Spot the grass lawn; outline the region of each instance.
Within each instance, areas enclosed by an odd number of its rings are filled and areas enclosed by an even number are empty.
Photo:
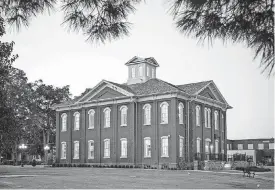
[[[153,170],[137,169],[88,168],[58,168],[24,167],[24,168],[9,166],[8,167],[0,166],[0,188],[33,188],[37,189],[42,188],[79,188],[77,189],[86,188],[106,188],[104,189],[113,188],[120,189],[125,188],[129,189],[138,188],[166,188],[164,189],[187,188],[189,189],[194,188],[204,189],[223,188],[237,188],[239,189],[244,188],[255,189],[259,183],[261,189],[274,189],[274,177],[260,177],[263,175],[258,175],[253,178],[242,177],[242,173],[239,173],[188,171]]]

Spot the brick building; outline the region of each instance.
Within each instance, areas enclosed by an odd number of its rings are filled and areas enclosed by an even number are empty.
[[[156,69],[160,66],[154,58],[144,58],[134,57],[125,64],[128,68],[128,79],[127,83],[119,84],[109,81],[103,80],[92,89],[81,96],[72,101],[51,107],[56,110],[56,158],[58,163],[79,163],[112,164],[150,165],[159,166],[163,163],[175,166],[181,158],[187,161],[192,161],[198,158],[198,154],[201,159],[210,159],[210,156],[200,156],[212,153],[223,155],[226,151],[226,138],[227,134],[226,119],[226,111],[231,108],[218,89],[213,81],[205,81],[196,83],[180,85],[174,85],[156,78]]]
[[[264,138],[260,139],[249,139],[227,140],[227,160],[234,160],[233,155],[238,154],[244,154],[247,156],[251,157],[254,163],[258,163],[261,162],[267,164],[272,164],[272,162],[274,166],[274,138]]]

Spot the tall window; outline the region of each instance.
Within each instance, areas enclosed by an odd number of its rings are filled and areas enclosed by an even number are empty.
[[[221,152],[224,153],[224,141],[222,141],[221,144]]]
[[[148,65],[147,67],[147,74],[148,78],[149,76],[150,71]]]
[[[200,106],[197,105],[196,108],[196,126],[200,126],[201,117],[200,114]]]
[[[168,122],[168,103],[167,102],[163,102],[163,104],[162,102],[160,106],[161,108],[161,123],[163,124],[167,124]]]
[[[127,126],[127,107],[125,106],[123,106],[120,108],[121,112],[121,126]]]
[[[204,113],[205,119],[205,127],[207,128],[211,128],[211,112],[210,108],[205,108],[204,112],[205,114]]]
[[[183,111],[184,107],[183,103],[179,103],[178,110],[179,108],[179,124],[183,124],[183,116],[184,118]]]
[[[151,157],[151,138],[149,137],[145,137],[144,140],[144,157],[147,158]]]
[[[88,129],[94,129],[94,122],[95,112],[92,108],[90,111],[89,109],[88,116],[89,120]]]
[[[205,153],[210,153],[210,146],[211,140],[207,138],[206,140],[205,138]]]
[[[80,124],[80,113],[79,112],[75,112],[74,115],[74,130],[79,130]]]
[[[201,140],[198,136],[196,143],[197,141],[196,146],[197,144],[197,153],[200,153],[200,150]]]
[[[67,129],[67,115],[68,114],[64,113],[61,115],[62,125],[61,131],[66,131]]]
[[[121,144],[121,158],[127,158],[127,139],[126,138],[122,138],[121,140],[120,138]]]
[[[151,105],[150,104],[146,104],[143,106],[144,112],[144,125],[150,125],[151,123]]]
[[[131,72],[132,78],[135,78],[135,67],[132,67]]]
[[[154,68],[151,69],[152,73],[152,79],[154,76]]]
[[[269,143],[269,149],[274,149],[274,143]]]
[[[104,142],[104,158],[110,158],[110,139],[105,139]]]
[[[263,148],[264,150],[264,144],[260,143],[259,145],[258,143],[258,149],[262,150]]]
[[[61,142],[61,159],[66,159],[66,142]]]
[[[238,144],[237,146],[238,150],[243,150],[243,144]]]
[[[142,66],[139,66],[139,75],[140,77],[144,75],[143,74]]]
[[[248,149],[253,149],[253,144],[248,144]]]
[[[169,156],[168,151],[168,136],[164,136],[162,137],[161,138],[161,157],[168,157]]]
[[[89,140],[88,143],[88,159],[94,159],[94,141],[93,140]]]
[[[217,140],[215,140],[215,154],[218,154],[219,152],[219,141]]]
[[[179,137],[179,157],[183,157],[184,151],[184,137],[180,136]]]
[[[218,111],[215,111],[214,114],[214,118],[215,130],[218,130],[219,128],[219,122],[218,115]]]
[[[73,158],[75,159],[79,159],[79,141],[74,141],[74,154]]]
[[[223,133],[224,131],[224,116],[225,115],[221,114],[221,129]]]
[[[104,112],[104,127],[106,128],[110,127],[110,113],[111,111],[109,107],[105,108],[103,112]]]

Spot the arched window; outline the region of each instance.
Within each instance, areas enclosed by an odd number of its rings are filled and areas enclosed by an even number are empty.
[[[67,129],[67,114],[65,113],[64,112],[61,116],[62,124],[61,131],[66,131]]]
[[[201,140],[198,136],[196,143],[197,141],[197,153],[198,153],[202,152],[200,150]]]
[[[93,140],[89,140],[88,143],[88,159],[94,159],[94,141]]]
[[[163,102],[163,104],[162,102],[160,106],[161,108],[161,124],[167,124],[168,122],[168,106],[169,106],[167,102]]]
[[[214,114],[214,120],[215,130],[218,130],[219,128],[219,124],[218,115],[218,111],[215,111]]]
[[[179,157],[183,157],[184,153],[184,137],[180,136],[179,137]]]
[[[110,139],[104,139],[104,158],[110,158]]]
[[[94,129],[94,124],[95,112],[92,108],[90,111],[89,109],[88,116],[89,119],[88,122],[89,120],[88,129]]]
[[[143,74],[142,66],[139,66],[139,75],[140,77],[144,75]]]
[[[75,112],[74,115],[74,130],[79,130],[80,126],[80,113],[79,112]]]
[[[127,126],[127,106],[123,106],[120,108],[121,114],[121,126]]]
[[[73,159],[79,159],[79,141],[74,141],[74,152]]]
[[[132,78],[135,78],[135,67],[132,67],[131,72]]]
[[[105,128],[109,128],[110,126],[110,115],[111,109],[108,107],[103,110],[104,114],[104,126]]]
[[[144,140],[144,158],[148,158],[151,157],[151,138],[149,137],[145,137]]]
[[[127,139],[126,138],[122,138],[120,139],[121,143],[121,157],[119,158],[127,158]]]
[[[198,104],[196,107],[196,126],[200,126],[201,120],[200,111],[200,107]]]
[[[208,110],[208,128],[211,128],[211,111],[209,107]]]
[[[183,115],[184,106],[183,103],[179,103],[178,110],[179,108],[179,124],[183,124],[184,113]]]
[[[150,104],[146,104],[143,106],[144,112],[144,125],[150,125],[151,123],[151,105]]]
[[[211,139],[207,138],[206,140],[205,138],[205,153],[209,154],[210,152],[210,147]]]

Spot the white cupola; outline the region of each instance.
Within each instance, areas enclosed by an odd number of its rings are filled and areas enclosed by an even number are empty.
[[[159,65],[153,57],[146,58],[142,58],[135,56],[124,65],[128,66],[128,77],[127,84],[130,85],[130,84],[143,83],[152,78],[156,78],[156,68],[160,66]]]

